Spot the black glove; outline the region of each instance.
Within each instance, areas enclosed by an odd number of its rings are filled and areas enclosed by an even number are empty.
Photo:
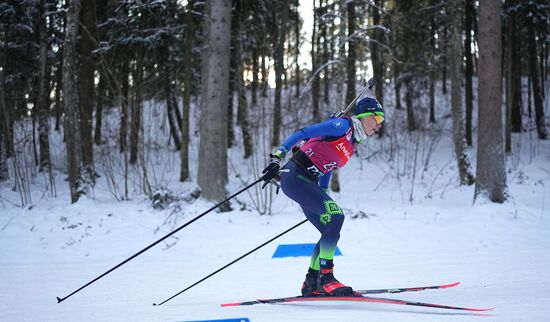
[[[269,182],[276,178],[278,175],[280,170],[281,164],[281,159],[280,157],[276,155],[270,154],[270,161],[268,165],[262,172],[263,175],[262,178],[265,182]]]

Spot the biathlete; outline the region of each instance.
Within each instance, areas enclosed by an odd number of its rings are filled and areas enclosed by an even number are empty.
[[[301,290],[302,296],[317,295],[349,296],[354,295],[353,289],[339,282],[333,275],[333,259],[340,233],[344,220],[344,214],[341,208],[327,193],[332,170],[343,167],[349,160],[355,151],[357,143],[362,144],[367,136],[372,135],[380,129],[384,120],[384,110],[377,100],[368,97],[360,100],[355,107],[354,116],[345,116],[332,118],[327,121],[309,126],[298,130],[286,139],[270,156],[270,162],[264,170],[262,179],[267,183],[280,178],[281,187],[286,196],[297,202],[302,209],[306,217],[321,234],[321,238],[316,245],[311,256],[309,268]],[[294,146],[294,152],[290,161],[281,168],[281,162]]]

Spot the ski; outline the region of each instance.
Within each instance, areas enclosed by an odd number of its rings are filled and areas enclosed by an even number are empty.
[[[415,287],[399,288],[374,289],[366,290],[357,290],[356,292],[360,294],[373,294],[394,293],[398,293],[418,291],[437,289],[441,289],[450,288],[458,286],[461,282],[455,282],[455,283],[430,286]]]
[[[428,290],[435,289],[441,289],[455,287],[461,283],[459,282],[448,284],[444,284],[429,286],[398,288],[373,289],[363,290],[356,290],[355,292],[362,295],[372,294],[395,293],[400,293],[407,292]],[[249,305],[267,303],[273,303],[288,302],[293,299],[309,298],[310,297],[298,296],[294,296],[290,297],[286,297],[277,299],[266,300],[269,302],[262,302],[262,300],[257,300],[237,303],[223,304],[221,305],[224,306]]]
[[[260,300],[241,302],[222,304],[221,307],[263,304],[288,303],[295,302],[304,302],[327,301],[339,301],[362,302],[380,303],[424,307],[443,309],[468,311],[473,312],[481,312],[493,310],[495,308],[481,308],[463,307],[420,302],[374,297],[360,295],[356,296],[302,296],[282,298]]]
[[[475,312],[482,312],[492,310],[495,308],[478,308],[462,307],[412,301],[366,296],[368,294],[398,293],[438,289],[452,288],[457,286],[461,283],[459,282],[448,284],[442,284],[438,285],[417,287],[395,288],[360,290],[356,291],[357,296],[328,296],[324,295],[310,296],[296,296],[268,299],[261,299],[249,301],[221,304],[222,307],[251,305],[260,304],[273,304],[280,303],[303,302],[328,301],[346,301],[363,302],[380,303],[415,306],[454,310],[459,310]]]

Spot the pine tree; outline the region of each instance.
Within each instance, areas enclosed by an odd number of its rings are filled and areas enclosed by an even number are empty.
[[[78,28],[80,21],[80,16],[81,4],[80,0],[72,0],[69,4],[67,15],[67,20],[63,58],[63,86],[64,118],[67,158],[68,178],[72,203],[77,202],[81,194],[80,187],[80,177],[81,160],[80,147],[79,124],[79,101],[76,81],[75,76],[77,73],[77,50]]]
[[[453,138],[455,149],[454,149],[458,167],[460,180],[461,184],[471,185],[474,181],[470,168],[470,164],[466,152],[467,147],[466,143],[462,105],[462,93],[461,84],[463,79],[462,50],[461,31],[462,33],[463,1],[456,0],[448,3],[449,7],[449,12],[451,17],[450,32],[450,40],[451,50],[450,61],[451,83],[451,99],[453,119]]]
[[[225,196],[225,185],[227,181],[227,139],[226,135],[227,127],[227,111],[226,106],[228,91],[230,45],[231,13],[231,0],[222,0],[216,1],[208,0],[206,4],[206,13],[209,18],[205,24],[205,33],[207,41],[207,51],[203,58],[202,67],[201,112],[198,181],[204,197],[210,200],[223,200]]]
[[[49,124],[48,120],[49,114],[49,106],[50,102],[49,97],[49,66],[47,57],[49,49],[48,38],[48,33],[46,20],[47,4],[46,0],[40,0],[39,5],[39,45],[40,49],[39,60],[39,76],[38,105],[38,121],[39,125],[38,129],[40,152],[40,160],[39,165],[40,169],[47,168],[50,162],[49,133]]]
[[[505,156],[503,148],[502,115],[501,96],[502,98],[501,85],[501,4],[500,0],[486,0],[479,3],[479,57],[478,114],[478,145],[475,195],[476,199],[480,194],[487,196],[491,201],[501,203],[506,199],[505,193],[506,185]]]
[[[95,61],[92,53],[96,48],[97,41],[96,22],[96,9],[95,0],[87,0],[82,3],[80,22],[78,48],[79,52],[78,77],[77,89],[78,89],[80,112],[80,134],[82,159],[82,163],[85,171],[93,178],[94,166],[93,151],[92,118],[95,105]],[[94,180],[89,183],[93,184]]]

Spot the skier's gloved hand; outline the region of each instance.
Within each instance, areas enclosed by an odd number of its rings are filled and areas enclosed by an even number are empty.
[[[280,156],[276,154],[270,154],[270,161],[268,165],[262,172],[263,175],[262,178],[265,182],[268,182],[274,179],[278,176],[280,170],[281,162],[282,160]]]
[[[262,171],[263,174],[262,179],[266,182],[273,180],[279,180],[279,176],[281,165],[282,160],[284,159],[287,152],[286,148],[283,146],[279,146],[273,153],[269,155],[270,159],[268,166]]]

